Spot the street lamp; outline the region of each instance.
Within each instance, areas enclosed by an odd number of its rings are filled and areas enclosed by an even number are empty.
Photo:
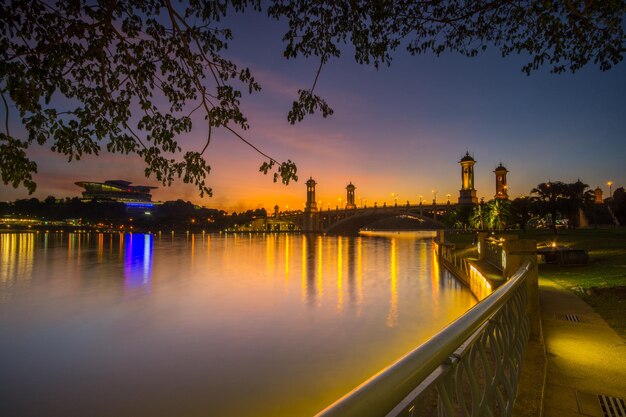
[[[607,183],[607,184],[609,187],[609,198],[613,197],[612,196],[612,191],[611,186],[612,188],[613,183],[610,179]]]
[[[450,199],[451,195],[449,192],[448,194],[446,194],[447,198],[447,202],[448,206],[450,203]]]
[[[423,197],[423,195],[419,195],[419,202],[420,206],[422,205]]]
[[[437,191],[433,189],[432,191],[433,195],[433,205],[436,205],[436,199]]]
[[[397,204],[398,194],[392,193],[391,192],[392,197],[394,200],[394,205],[397,206]]]

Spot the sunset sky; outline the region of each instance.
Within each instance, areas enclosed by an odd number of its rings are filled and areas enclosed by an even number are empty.
[[[310,88],[318,65],[314,59],[285,60],[282,55],[284,24],[253,14],[230,19],[235,38],[225,56],[250,69],[264,89],[252,96],[244,96],[242,103],[251,127],[244,136],[279,161],[290,159],[298,164],[299,182],[285,186],[258,172],[262,159],[252,149],[227,132],[215,134],[206,156],[213,169],[207,181],[215,196],[201,199],[195,187],[176,182],[170,189],[144,177],[142,162],[136,158],[106,154],[67,164],[66,158],[49,152],[50,143],[31,152],[38,165],[36,198],[80,196],[81,189],[73,182],[124,179],[139,185],[155,185],[154,200],[185,199],[205,206],[237,211],[261,207],[302,208],[306,196],[304,183],[311,175],[317,182],[317,200],[333,207],[345,199],[345,187],[350,181],[357,186],[356,195],[369,204],[393,203],[392,193],[399,195],[398,202],[432,201],[432,189],[437,190],[437,200],[443,202],[448,192],[455,203],[460,185],[459,160],[467,150],[476,158],[475,185],[479,198],[491,199],[495,192],[494,168],[501,162],[509,169],[508,180],[511,197],[525,195],[537,184],[548,180],[570,182],[580,179],[594,188],[599,185],[608,193],[607,180],[614,181],[613,190],[626,184],[626,66],[624,62],[606,73],[591,65],[576,74],[552,75],[546,67],[527,76],[520,69],[527,61],[524,56],[501,57],[495,49],[471,59],[452,54],[413,57],[399,48],[391,66],[378,69],[354,63],[352,50],[347,47],[341,59],[332,60],[322,70],[316,91],[334,107],[335,114],[326,120],[316,114],[293,126],[285,118],[299,88]],[[184,149],[202,149],[205,131],[201,119],[196,120],[194,132],[179,141]],[[0,201],[28,197],[26,190],[0,185]],[[18,131],[17,116],[13,115],[12,131]]]

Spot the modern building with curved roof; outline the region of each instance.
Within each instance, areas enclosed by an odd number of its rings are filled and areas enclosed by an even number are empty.
[[[157,187],[139,185],[133,187],[130,182],[122,180],[106,180],[104,183],[84,181],[74,182],[78,186],[84,188],[82,195],[84,200],[109,201],[113,201],[127,203],[151,203],[152,196],[150,195],[152,189],[156,189]]]

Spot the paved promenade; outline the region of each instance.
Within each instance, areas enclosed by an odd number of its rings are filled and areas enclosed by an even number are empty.
[[[539,291],[543,332],[547,357],[547,378],[545,392],[544,417],[592,417],[626,416],[626,409],[619,410],[620,404],[615,402],[615,398],[626,399],[626,342],[587,304],[574,294],[550,280],[539,277]],[[618,409],[614,412],[604,412],[601,406],[601,401],[612,402]]]

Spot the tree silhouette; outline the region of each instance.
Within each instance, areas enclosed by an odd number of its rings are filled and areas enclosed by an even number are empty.
[[[593,204],[594,198],[594,194],[592,190],[588,189],[590,185],[584,184],[579,178],[577,181],[566,185],[566,202],[564,206],[569,222],[569,227],[575,229],[579,224],[579,220],[584,208]]]
[[[579,180],[575,182],[567,184],[559,181],[553,182],[542,183],[531,190],[531,194],[535,194],[531,198],[531,208],[537,214],[544,217],[547,223],[551,225],[556,234],[556,225],[557,213],[568,219],[568,227],[575,229],[579,222],[579,215],[584,208],[590,206],[594,200],[594,195],[592,190],[590,190],[588,185]]]
[[[511,201],[511,210],[512,216],[515,222],[519,224],[521,230],[525,232],[527,223],[530,217],[530,201],[526,196],[522,196],[515,199]]]
[[[5,116],[4,130],[0,134],[0,174],[5,185],[24,186],[32,193],[36,186],[32,176],[38,168],[26,151],[34,144],[49,144],[52,150],[72,160],[106,151],[140,156],[145,164],[145,176],[153,176],[165,186],[177,178],[196,185],[201,195],[212,193],[205,181],[210,169],[204,157],[216,129],[228,131],[263,155],[262,173],[274,172],[274,181],[298,180],[296,166],[291,160],[280,162],[262,151],[243,135],[249,124],[239,105],[244,93],[255,93],[261,88],[248,68],[241,68],[223,55],[233,34],[224,24],[225,16],[248,11],[259,12],[266,6],[269,17],[287,22],[285,57],[317,57],[320,61],[311,87],[300,89],[287,118],[292,124],[319,110],[324,117],[332,114],[332,109],[315,91],[318,75],[329,59],[340,56],[344,44],[352,45],[357,63],[390,65],[393,51],[405,44],[410,54],[457,52],[472,57],[492,45],[504,55],[525,53],[531,60],[522,68],[526,73],[548,64],[555,73],[578,70],[591,62],[605,70],[622,61],[625,48],[623,21],[626,5],[623,1],[574,2],[569,0],[518,2],[483,0],[446,0],[433,2],[344,0],[275,0],[266,4],[257,0],[194,1],[174,4],[171,0],[141,0],[63,1],[17,0],[0,4],[0,90]],[[179,141],[181,135],[192,131],[192,115],[199,110],[204,114],[206,141],[202,149],[187,149]],[[19,116],[25,135],[10,132],[9,113],[14,110]]]
[[[546,223],[550,225],[555,234],[556,232],[556,225],[557,213],[563,208],[563,200],[568,194],[568,189],[567,185],[559,181],[554,182],[541,183],[535,188],[531,189],[532,199],[532,206],[535,213],[541,215],[546,219]]]

